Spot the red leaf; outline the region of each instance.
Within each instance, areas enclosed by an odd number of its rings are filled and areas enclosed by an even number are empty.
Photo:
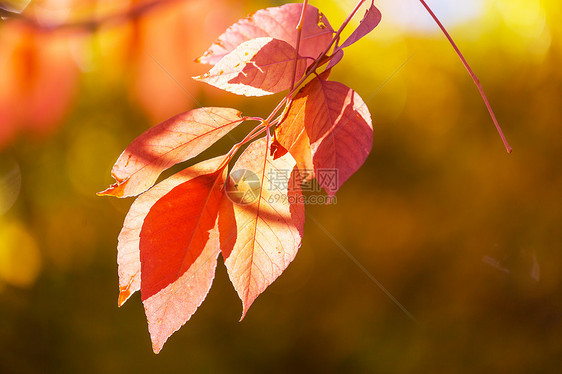
[[[219,252],[218,231],[215,227],[209,233],[209,241],[190,268],[176,281],[143,302],[154,352],[159,353],[167,339],[187,322],[204,300],[210,289],[215,272]]]
[[[286,5],[259,10],[249,17],[240,20],[228,28],[208,50],[197,61],[203,63],[214,65],[241,44],[249,40],[261,37],[270,37],[286,41],[296,49],[297,32],[296,27],[300,18],[302,8],[302,4],[286,4]],[[325,16],[315,7],[308,5],[305,14],[299,51],[301,56],[315,58],[319,56],[330,43],[334,31]]]
[[[193,314],[206,296],[211,286],[219,252],[218,230],[215,224],[221,199],[223,195],[220,189],[224,181],[224,170],[216,170],[220,165],[224,157],[218,157],[189,168],[163,181],[137,199],[128,214],[120,237],[119,245],[120,305],[134,292],[140,288],[147,318],[154,352],[158,353],[169,336],[180,328]]]
[[[176,116],[148,130],[132,142],[120,156],[112,170],[112,176],[117,182],[104,191],[97,194],[119,197],[133,196],[145,191],[153,185],[162,171],[178,163],[193,158],[209,147],[243,121],[239,111],[228,108],[217,108],[212,107],[195,109]]]
[[[287,42],[269,37],[262,37],[245,42],[240,45],[216,64],[209,72],[195,79],[233,93],[248,96],[261,96],[276,93],[290,88],[295,60],[295,49]],[[306,60],[300,56],[297,62],[296,79],[300,78],[306,70]]]
[[[141,274],[140,239],[141,231],[144,222],[147,216],[155,204],[169,193],[175,188],[200,176],[214,173],[224,157],[218,157],[211,160],[197,164],[170,177],[161,182],[145,193],[139,196],[132,205],[127,215],[122,229],[119,235],[118,253],[119,277],[120,292],[118,305],[120,306],[135,292],[141,289]]]
[[[330,196],[334,195],[341,186],[363,163],[371,150],[373,133],[371,118],[367,106],[355,91],[341,83],[321,79],[326,76],[323,74],[311,81],[299,91],[289,109],[287,115],[276,131],[276,137],[280,144],[290,152],[300,165],[308,165],[310,161],[310,151],[317,180]],[[319,177],[319,170],[326,170],[337,173],[337,179]]]
[[[328,70],[332,68],[336,65],[343,59],[344,55],[344,53],[342,49],[337,49],[334,53],[332,57],[326,67],[326,70]]]
[[[276,129],[275,136],[282,148],[290,152],[299,168],[311,171],[314,169],[309,138],[306,132],[305,125],[305,119],[306,105],[308,97],[306,92],[303,88],[293,99],[289,108],[281,123]]]
[[[344,48],[349,46],[353,44],[371,32],[380,22],[382,18],[382,14],[374,5],[374,0],[366,12],[364,18],[360,22],[358,26],[339,48]]]
[[[192,266],[209,242],[209,232],[215,225],[220,202],[222,197],[221,184],[223,169],[209,174],[198,175],[178,185],[154,203],[144,220],[140,234],[141,284],[141,299],[145,301],[182,276]]]
[[[224,198],[219,215],[219,223],[222,241],[221,248],[229,276],[243,304],[242,319],[252,303],[284,270],[294,258],[300,246],[304,223],[304,206],[301,201],[303,194],[290,183],[290,176],[294,170],[295,162],[289,154],[275,160],[268,154],[269,145],[264,137],[251,144],[239,158],[230,174],[227,186],[227,192],[231,197],[233,187],[241,189],[246,205],[234,203]],[[253,192],[254,199],[248,199],[248,193]],[[252,191],[244,190],[249,187]],[[258,179],[252,180],[254,175]],[[256,186],[255,181],[260,181]],[[232,217],[229,221],[226,217]]]

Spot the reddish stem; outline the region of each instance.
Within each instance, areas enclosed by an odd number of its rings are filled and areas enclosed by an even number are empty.
[[[266,121],[270,123],[272,119],[275,115],[281,108],[284,105],[288,102],[299,86],[305,82],[311,74],[315,72],[319,65],[319,63],[322,59],[329,51],[335,42],[339,37],[345,28],[366,0],[359,0],[359,1],[353,10],[342,24],[332,39],[330,43],[322,53],[318,57],[308,70],[304,77],[300,79],[297,83],[293,85],[289,92],[281,102],[280,101],[274,110],[273,110],[267,118]],[[301,17],[302,20],[302,14]]]
[[[450,43],[461,60],[461,61],[471,77],[479,92],[486,106],[496,128],[508,153],[512,153],[512,149],[509,145],[498,122],[489,102],[485,93],[477,77],[469,65],[450,35],[435,14],[427,4],[424,0],[419,0],[435,21]]]
[[[259,120],[261,123],[258,125],[251,131],[247,134],[243,140],[235,144],[229,151],[225,156],[225,158],[218,169],[220,169],[230,162],[231,159],[241,146],[251,141],[261,134],[265,129],[269,127],[268,123],[260,118],[254,117],[245,117],[245,119],[250,120]]]
[[[297,31],[296,49],[295,53],[295,57],[291,82],[290,91],[294,88],[295,78],[296,80],[297,64],[298,62],[300,45],[302,32],[303,22],[307,5],[308,4],[308,0],[304,0],[303,3],[300,18],[298,23],[296,27]]]
[[[289,93],[286,98],[290,97],[295,91],[309,76],[313,74],[318,67],[320,62],[323,58],[330,50],[333,45],[339,38],[341,34],[348,24],[358,11],[362,5],[366,0],[360,0],[355,7],[342,24],[332,39],[330,43],[322,53],[318,57],[314,63],[308,70],[307,74],[301,79]]]

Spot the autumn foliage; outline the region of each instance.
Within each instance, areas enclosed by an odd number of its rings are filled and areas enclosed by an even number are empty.
[[[366,1],[360,1],[336,32],[320,11],[306,2],[300,4],[291,4],[260,10],[230,26],[197,61],[212,65],[210,71],[194,79],[234,94],[248,96],[261,96],[289,91],[267,118],[247,116],[235,109],[215,107],[198,108],[176,116],[150,129],[133,141],[121,155],[112,169],[115,184],[99,194],[120,197],[139,196],[131,207],[119,236],[118,254],[120,306],[135,292],[140,290],[147,318],[154,351],[158,353],[169,336],[188,320],[205,298],[211,286],[219,253],[223,258],[230,279],[242,302],[242,319],[255,300],[287,267],[294,258],[301,244],[305,218],[302,184],[315,178],[331,200],[339,189],[361,166],[372,149],[373,129],[369,110],[357,92],[343,84],[329,79],[331,70],[344,56],[344,50],[372,31],[381,22],[381,14],[371,1],[358,27],[343,41],[341,33]],[[226,154],[194,165],[154,185],[161,173],[174,165],[194,158],[244,121],[257,121],[255,128]],[[332,179],[318,178],[327,171],[335,172]],[[287,178],[287,184],[274,179],[281,174]],[[236,160],[235,155],[246,147]]]
[[[287,94],[267,118],[247,117],[235,109],[214,107],[198,108],[176,116],[150,129],[136,139],[120,156],[112,170],[116,183],[99,194],[120,197],[140,195],[132,205],[120,233],[118,249],[120,305],[139,289],[148,321],[154,351],[159,352],[167,338],[188,320],[205,298],[211,286],[218,256],[221,252],[230,278],[243,304],[242,319],[256,298],[278,277],[294,258],[301,244],[305,217],[305,210],[299,183],[326,169],[337,171],[336,184],[321,185],[330,197],[362,165],[371,150],[373,127],[367,106],[355,91],[341,83],[329,80],[330,69],[343,57],[343,50],[373,30],[381,19],[379,10],[371,4],[358,28],[340,45],[340,36],[348,21],[336,32],[318,9],[305,3],[263,9],[229,27],[197,61],[213,65],[209,72],[195,79],[235,94],[249,96],[262,96],[289,90]],[[244,121],[256,121],[257,125],[242,142],[235,144],[228,154],[196,164],[154,185],[161,173],[172,166],[195,157]],[[272,176],[286,173],[292,183],[271,183]],[[248,144],[229,172],[229,165],[240,148]],[[246,198],[232,198],[237,193]]]

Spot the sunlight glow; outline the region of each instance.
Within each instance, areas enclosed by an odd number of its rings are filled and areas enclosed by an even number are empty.
[[[441,33],[430,16],[418,0],[380,0],[376,4],[386,17],[386,21],[394,24],[402,30],[411,32],[434,33]],[[451,27],[482,17],[484,11],[483,0],[458,0],[454,1],[446,0],[428,0],[427,3],[446,26]]]

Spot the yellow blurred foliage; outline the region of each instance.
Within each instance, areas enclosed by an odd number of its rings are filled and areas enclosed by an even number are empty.
[[[6,221],[2,219],[0,222],[0,280],[12,286],[26,288],[31,287],[38,276],[41,269],[41,265],[42,261],[38,246],[36,241],[30,232],[21,222],[15,221]]]

